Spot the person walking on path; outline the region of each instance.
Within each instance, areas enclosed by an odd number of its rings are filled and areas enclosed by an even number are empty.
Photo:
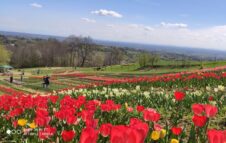
[[[24,73],[24,69],[21,74],[21,80],[20,78],[21,82],[23,81],[23,77],[25,74]]]
[[[48,87],[50,83],[49,78],[51,78],[47,75],[45,79],[46,88],[48,88]]]
[[[46,78],[47,77],[43,76],[43,88],[46,88]]]
[[[51,78],[47,75],[48,76],[44,76],[43,79],[43,88],[48,88],[48,87],[50,83],[49,79]]]
[[[10,77],[10,83],[13,83],[13,74],[11,74]]]

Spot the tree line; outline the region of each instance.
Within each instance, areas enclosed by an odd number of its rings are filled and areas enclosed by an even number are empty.
[[[128,51],[123,48],[117,48],[117,47],[97,45],[90,37],[79,37],[71,36],[63,40],[59,40],[51,38],[49,39],[33,39],[18,37],[12,37],[0,36],[0,42],[4,45],[4,49],[8,54],[5,53],[3,54],[9,56],[4,58],[10,65],[18,68],[41,67],[54,67],[58,66],[83,67],[99,67],[120,64],[134,61],[134,56],[128,53]]]

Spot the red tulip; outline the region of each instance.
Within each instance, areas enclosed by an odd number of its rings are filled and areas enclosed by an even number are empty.
[[[50,101],[54,104],[56,103],[59,97],[60,96],[56,96],[53,95],[49,96]]]
[[[182,101],[185,97],[185,93],[178,91],[177,90],[174,94],[176,100],[178,101]]]
[[[109,136],[111,132],[112,125],[108,123],[106,124],[102,124],[99,130],[101,135],[105,137]]]
[[[120,104],[115,104],[114,101],[110,100],[106,100],[105,104],[102,104],[100,105],[102,113],[103,112],[107,112],[111,111],[118,110],[122,107],[121,106]]]
[[[141,112],[145,109],[144,106],[140,106],[138,105],[136,109],[137,109],[138,112]]]
[[[143,122],[140,120],[136,118],[131,118],[130,121],[130,125],[128,126],[137,130],[138,130],[141,134],[142,132],[141,137],[144,141],[148,133],[149,129],[148,124],[144,122]]]
[[[126,127],[128,126],[119,125],[117,126],[112,127],[110,138],[110,143],[143,143],[145,139],[145,138],[142,133],[138,130],[134,128]]]
[[[68,125],[71,125],[76,123],[77,119],[77,117],[75,116],[70,116],[68,117],[67,117],[66,121]]]
[[[207,134],[209,142],[210,143],[225,143],[226,141],[226,130],[224,131],[212,129],[210,130],[208,130]]]
[[[51,117],[47,117],[49,116],[45,117],[36,117],[34,121],[35,121],[35,124],[41,127],[44,127],[48,125],[51,119]]]
[[[208,118],[213,117],[217,114],[218,110],[217,107],[210,105],[206,104],[208,105],[205,105],[205,109],[206,115]]]
[[[96,128],[98,124],[99,119],[89,119],[85,121],[86,127],[89,127]]]
[[[93,119],[94,112],[89,110],[83,110],[82,113],[82,120],[85,122],[87,120]]]
[[[96,143],[98,138],[98,132],[94,129],[90,127],[86,127],[88,128],[83,129],[81,134],[79,143]]]
[[[182,128],[180,127],[172,127],[171,130],[174,135],[180,135],[182,132]]]
[[[196,127],[197,126],[198,127],[202,127],[206,124],[207,118],[206,116],[202,116],[194,115],[192,119],[192,120]]]
[[[120,125],[112,127],[111,132],[110,139],[110,143],[122,143],[126,142],[126,133],[125,131],[127,127],[123,125]]]
[[[39,130],[38,134],[39,138],[40,139],[44,140],[49,138],[55,134],[56,132],[56,128],[54,127],[47,127],[42,130]]]
[[[13,126],[15,129],[18,125],[18,121],[16,120],[17,121],[13,121]]]
[[[215,100],[214,99],[214,97],[213,96],[209,96],[208,100],[211,101]]]
[[[148,108],[150,109],[145,109],[143,112],[143,117],[145,121],[149,121],[156,122],[160,119],[160,114],[158,113],[153,109],[152,109]]]
[[[157,124],[154,124],[154,130],[157,131],[161,131],[162,129],[161,125]]]
[[[12,117],[18,116],[22,114],[24,110],[23,108],[17,108],[15,109],[11,111],[10,110],[9,116]]]
[[[204,105],[200,104],[194,104],[192,105],[192,109],[194,113],[194,114],[199,115],[201,115],[204,111],[205,110]]]
[[[127,111],[129,112],[133,112],[133,108],[131,107],[127,107]]]
[[[63,141],[67,142],[72,141],[75,136],[75,132],[72,130],[68,131],[64,130],[61,135],[63,140]]]

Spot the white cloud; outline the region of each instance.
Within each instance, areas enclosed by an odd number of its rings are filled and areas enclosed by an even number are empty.
[[[144,30],[149,31],[153,31],[155,29],[149,26],[146,26],[145,25]]]
[[[42,8],[43,6],[43,5],[36,3],[32,3],[29,5],[35,8]]]
[[[191,27],[183,28],[165,28],[158,25],[127,24],[113,23],[107,23],[99,21],[98,24],[86,24],[80,19],[76,19],[66,18],[60,22],[57,18],[50,21],[41,21],[35,17],[28,20],[12,18],[4,16],[0,19],[0,25],[1,29],[22,32],[26,32],[43,34],[52,35],[59,35],[66,36],[74,34],[78,35],[89,36],[96,39],[111,40],[118,41],[133,42],[154,44],[165,45],[171,45],[191,47],[195,47],[217,49],[226,50],[226,24],[224,25],[214,26],[206,28],[200,28],[192,29]],[[149,27],[155,30],[153,31],[148,31],[143,28],[145,27]]]
[[[114,11],[102,9],[94,11],[93,11],[90,13],[102,16],[111,16],[117,18],[122,18],[123,16],[119,13]]]
[[[86,18],[81,18],[82,21],[89,23],[96,23],[96,21],[92,19]]]
[[[186,28],[189,26],[187,24],[181,23],[169,23],[161,22],[161,26],[165,28]]]
[[[129,24],[128,27],[132,29],[140,29],[141,30],[142,29],[146,31],[153,31],[154,29],[154,28],[150,26],[146,26],[141,24]]]

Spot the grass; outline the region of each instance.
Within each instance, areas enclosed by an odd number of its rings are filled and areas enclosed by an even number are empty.
[[[85,68],[83,69],[78,69],[80,70],[87,73],[93,73],[110,74],[108,73],[115,74],[123,74],[140,75],[155,74],[172,73],[174,72],[189,71],[197,69],[201,69],[201,64],[203,68],[207,68],[226,65],[226,61],[216,61],[218,62],[209,61],[201,62],[203,63],[196,61],[190,61],[189,64],[191,66],[186,67],[182,67],[182,62],[180,61],[165,61],[161,60],[157,63],[156,64],[157,68],[146,68],[139,70],[139,64],[136,63],[125,66],[121,65],[112,66],[108,67],[102,71],[96,71]]]
[[[3,85],[10,88],[21,91],[27,93],[31,93],[30,89],[27,89],[21,85],[17,85],[9,83],[8,81],[0,80],[0,85]]]
[[[226,61],[218,61],[216,62],[203,62],[204,67],[211,67],[222,66],[226,65]]]
[[[43,88],[42,83],[43,82],[39,82],[37,83],[29,84],[25,84],[24,87],[29,88],[40,91],[45,92],[52,92],[53,90],[57,90],[65,88],[69,87],[68,86],[62,85],[52,83],[47,87],[49,88]]]
[[[205,61],[201,63],[202,62],[196,61],[191,61],[187,62],[191,66],[184,68],[186,67],[182,67],[182,61],[173,61],[175,60],[168,61],[164,60],[160,60],[159,62],[155,64],[158,68],[148,68],[141,70],[138,69],[140,68],[138,63],[134,63],[126,65],[118,65],[108,66],[101,69],[103,70],[97,71],[95,68],[91,67],[81,67],[83,68],[77,67],[76,69],[73,67],[49,67],[51,68],[45,67],[37,68],[33,68],[23,69],[28,73],[32,73],[33,75],[37,75],[37,71],[39,68],[40,72],[40,76],[46,75],[50,75],[57,72],[72,71],[95,74],[99,75],[104,74],[110,74],[114,75],[125,74],[130,74],[134,75],[135,74],[139,75],[152,74],[158,74],[176,72],[192,70],[201,68],[201,65],[205,68],[220,66],[226,65],[226,61],[216,61],[218,62],[210,61]]]
[[[96,68],[90,67],[82,67],[84,68],[77,67],[75,70],[75,67],[49,67],[29,68],[23,69],[25,72],[25,76],[22,85],[15,85],[3,80],[9,77],[0,77],[0,85],[4,85],[10,87],[14,89],[20,90],[28,93],[37,91],[44,92],[50,92],[54,90],[57,90],[69,87],[88,83],[93,82],[92,80],[82,79],[74,77],[59,77],[55,80],[51,82],[51,78],[50,81],[51,83],[48,89],[42,88],[42,79],[29,78],[30,76],[39,76],[50,75],[59,73],[63,73],[77,72],[88,74],[96,76],[115,77],[119,78],[139,76],[149,76],[157,74],[173,73],[178,72],[186,71],[190,71],[201,68],[201,64],[205,68],[220,66],[226,65],[226,61],[220,61],[214,62],[206,61],[202,62],[196,61],[191,61],[187,62],[190,66],[186,67],[182,67],[182,61],[171,61],[161,60],[156,64],[155,68],[149,66],[145,68],[140,68],[138,63],[134,63],[125,65],[116,65],[104,67],[102,70],[97,71]],[[14,70],[14,78],[20,78],[19,74],[22,73],[18,70]],[[40,70],[40,74],[37,75],[37,70]],[[58,83],[53,82],[55,81]]]

